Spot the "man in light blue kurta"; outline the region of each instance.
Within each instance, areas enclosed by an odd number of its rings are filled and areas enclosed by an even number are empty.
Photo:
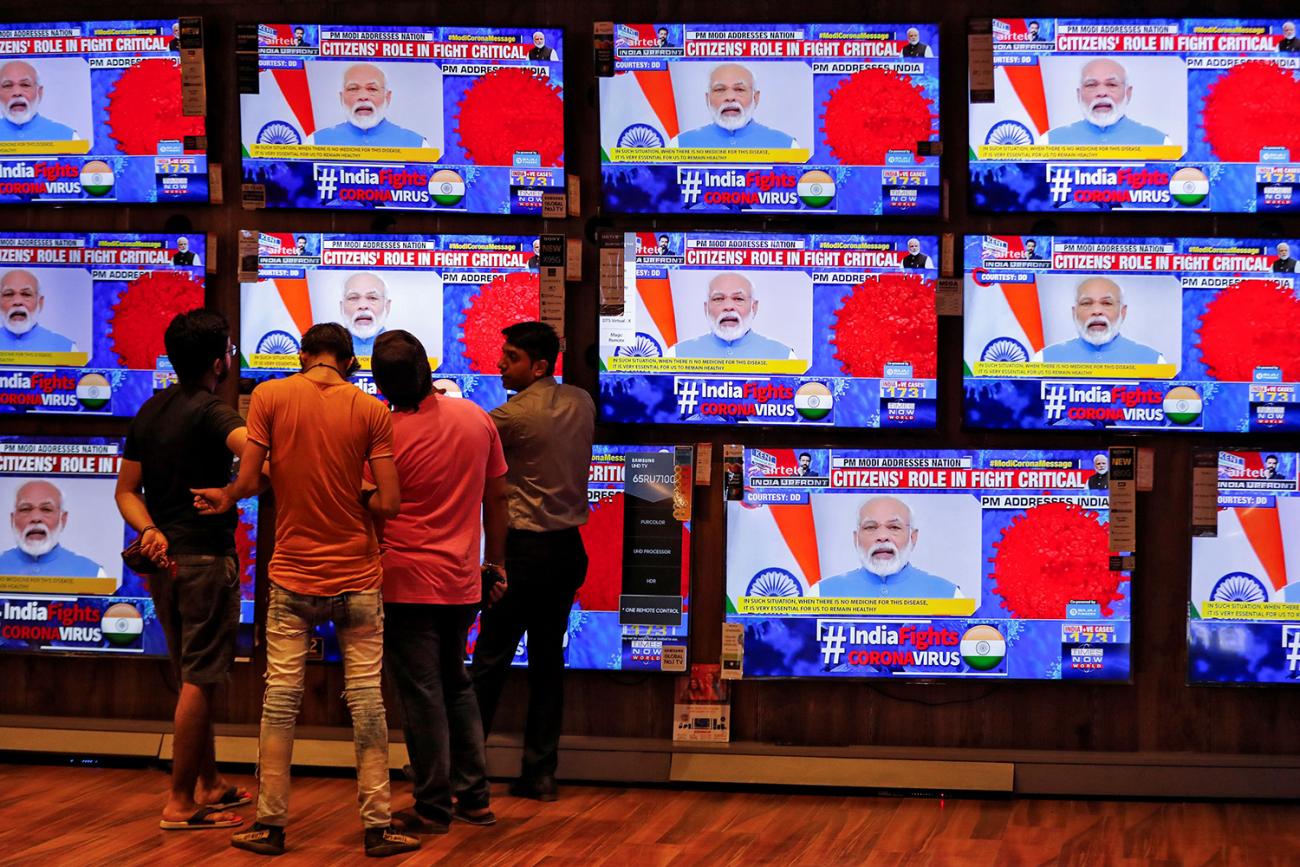
[[[52,483],[41,479],[23,483],[16,492],[11,524],[17,546],[0,554],[0,575],[11,576],[106,577],[104,569],[92,560],[62,547],[59,542],[68,521],[68,512],[64,510],[62,491]]]
[[[385,331],[385,324],[391,309],[391,301],[388,297],[385,282],[375,274],[363,272],[352,275],[345,283],[340,305],[343,322],[352,336],[355,357],[363,358],[372,356],[374,343],[377,337]]]
[[[1126,68],[1112,60],[1100,58],[1086,63],[1081,71],[1077,97],[1084,118],[1074,123],[1048,130],[1046,143],[1052,145],[1089,145],[1093,146],[1122,145],[1171,145],[1170,137],[1160,130],[1138,123],[1127,116],[1126,112],[1132,98],[1133,86],[1128,82]]]
[[[919,535],[910,507],[898,498],[890,496],[876,496],[865,501],[860,508],[853,535],[854,547],[863,566],[851,571],[821,580],[813,589],[819,597],[926,599],[958,598],[962,596],[958,585],[920,569],[909,562]]]
[[[34,67],[25,61],[13,60],[0,66],[0,141],[67,141],[80,139],[78,133],[69,126],[49,119],[39,114],[38,110],[44,94],[44,88]]]
[[[392,91],[387,88],[385,75],[378,67],[368,63],[358,63],[348,67],[344,74],[343,83],[339,96],[346,118],[344,122],[332,127],[318,130],[310,137],[309,144],[327,146],[428,148],[429,144],[421,134],[404,128],[386,119],[385,114],[392,101]]]
[[[76,345],[72,340],[39,324],[38,319],[43,311],[45,298],[35,275],[25,269],[13,269],[3,274],[0,281],[0,352],[76,352]]]
[[[739,63],[725,63],[713,68],[705,100],[714,122],[695,129],[684,131],[670,142],[669,147],[693,148],[778,149],[798,148],[799,144],[793,136],[753,120],[753,115],[760,103],[760,92],[756,87],[754,76],[748,68]]]
[[[1128,312],[1121,287],[1111,279],[1103,277],[1091,277],[1082,281],[1076,289],[1073,316],[1078,337],[1049,345],[1034,356],[1033,361],[1052,363],[1115,364],[1166,364],[1164,356],[1155,349],[1122,336],[1120,331]]]
[[[759,305],[751,283],[744,275],[734,272],[725,272],[714,277],[708,285],[708,295],[704,304],[711,331],[703,335],[679,342],[669,350],[668,356],[680,358],[736,359],[791,359],[795,357],[794,351],[787,345],[756,333],[752,327]]]

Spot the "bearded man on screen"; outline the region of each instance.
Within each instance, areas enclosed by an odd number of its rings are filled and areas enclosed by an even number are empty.
[[[798,142],[790,134],[765,126],[752,118],[760,103],[761,94],[752,71],[740,63],[724,63],[714,68],[710,74],[708,88],[705,94],[707,107],[712,117],[712,123],[683,132],[668,143],[671,148],[737,148],[780,149],[799,148]]]
[[[376,338],[385,330],[387,318],[391,310],[391,301],[388,297],[386,283],[379,277],[366,271],[352,275],[345,283],[340,305],[343,323],[351,334],[356,358],[371,357]]]
[[[821,597],[923,599],[961,598],[962,594],[959,587],[954,583],[919,569],[910,562],[920,535],[911,508],[901,500],[892,496],[876,496],[868,499],[861,505],[853,534],[853,543],[861,566],[857,569],[825,579],[814,585],[814,592]]]
[[[43,480],[32,480],[18,487],[11,516],[11,528],[17,545],[0,554],[0,574],[7,575],[74,577],[107,577],[104,569],[92,560],[69,550],[61,545],[61,538],[68,522],[68,513],[64,508],[62,491],[53,483]]]
[[[373,64],[357,63],[348,67],[344,74],[339,97],[346,120],[332,127],[318,130],[309,138],[308,144],[326,146],[429,148],[429,144],[421,134],[395,124],[386,117],[393,96],[383,71]]]
[[[19,141],[61,141],[78,140],[82,137],[70,126],[48,119],[38,112],[46,90],[35,67],[25,61],[13,60],[0,65],[0,142]]]
[[[791,359],[795,357],[794,352],[789,346],[761,335],[753,330],[753,323],[758,313],[759,303],[750,280],[740,273],[728,272],[715,276],[709,283],[704,309],[711,328],[709,333],[677,343],[668,353],[669,357],[716,359]]]
[[[0,351],[19,352],[76,352],[77,347],[74,341],[39,324],[39,320],[44,312],[46,299],[38,278],[26,269],[13,269],[0,276]]]
[[[1130,118],[1127,113],[1131,103],[1134,89],[1123,66],[1115,60],[1100,58],[1088,62],[1081,68],[1079,83],[1076,93],[1083,119],[1072,124],[1048,130],[1046,143],[1050,145],[1140,145],[1155,146],[1172,144],[1170,137],[1162,131],[1139,123]]]
[[[1167,364],[1165,357],[1155,349],[1122,336],[1120,331],[1126,319],[1127,309],[1122,288],[1113,280],[1103,277],[1090,277],[1081,282],[1076,289],[1072,312],[1078,337],[1046,346],[1033,357],[1034,362],[1102,364]]]

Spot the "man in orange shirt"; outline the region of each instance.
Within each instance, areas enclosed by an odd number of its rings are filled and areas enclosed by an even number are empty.
[[[259,794],[256,824],[232,837],[234,847],[273,856],[284,852],[294,728],[301,702],[309,637],[314,626],[333,620],[344,657],[345,695],[353,721],[360,803],[367,855],[378,857],[415,850],[420,841],[391,829],[387,723],[381,693],[383,630],[380,553],[373,518],[394,518],[400,505],[399,481],[393,458],[393,427],[386,407],[347,381],[356,364],[350,335],[341,325],[316,324],[303,335],[300,354],[302,373],[260,385],[253,394],[248,416],[248,436],[237,481],[221,489],[195,489],[195,503],[202,513],[223,512],[257,490],[259,471],[269,456],[270,482],[276,496],[275,548],[269,566],[270,587],[266,630],[267,671],[259,747]],[[362,477],[368,463],[377,489],[363,496]]]

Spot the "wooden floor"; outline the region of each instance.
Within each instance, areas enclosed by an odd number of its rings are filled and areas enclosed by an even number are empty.
[[[387,859],[388,864],[517,865],[615,865],[625,867],[678,864],[967,865],[1300,865],[1300,807],[1294,804],[1118,802],[1031,799],[959,800],[571,785],[563,787],[559,802],[545,804],[510,798],[498,784],[492,789],[500,822],[489,829],[456,824],[447,836],[426,838],[425,849],[409,857]],[[353,782],[343,778],[301,777],[295,781],[287,855],[273,861],[230,849],[227,831],[161,832],[156,825],[167,778],[158,770],[0,764],[0,865],[175,865],[275,863],[276,867],[377,863],[363,858]],[[410,804],[409,785],[394,783],[395,807]],[[251,786],[251,778],[234,775],[230,781]],[[252,807],[238,811],[252,819]]]

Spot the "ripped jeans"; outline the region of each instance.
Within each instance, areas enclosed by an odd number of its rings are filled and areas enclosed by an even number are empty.
[[[361,819],[365,828],[384,827],[390,824],[390,798],[387,726],[381,691],[383,644],[383,609],[380,590],[346,593],[331,597],[298,594],[271,583],[266,628],[267,654],[266,686],[260,730],[257,822],[282,827],[287,824],[291,765],[296,722],[304,688],[305,664],[312,627],[333,620],[344,661],[344,694],[353,723]]]

